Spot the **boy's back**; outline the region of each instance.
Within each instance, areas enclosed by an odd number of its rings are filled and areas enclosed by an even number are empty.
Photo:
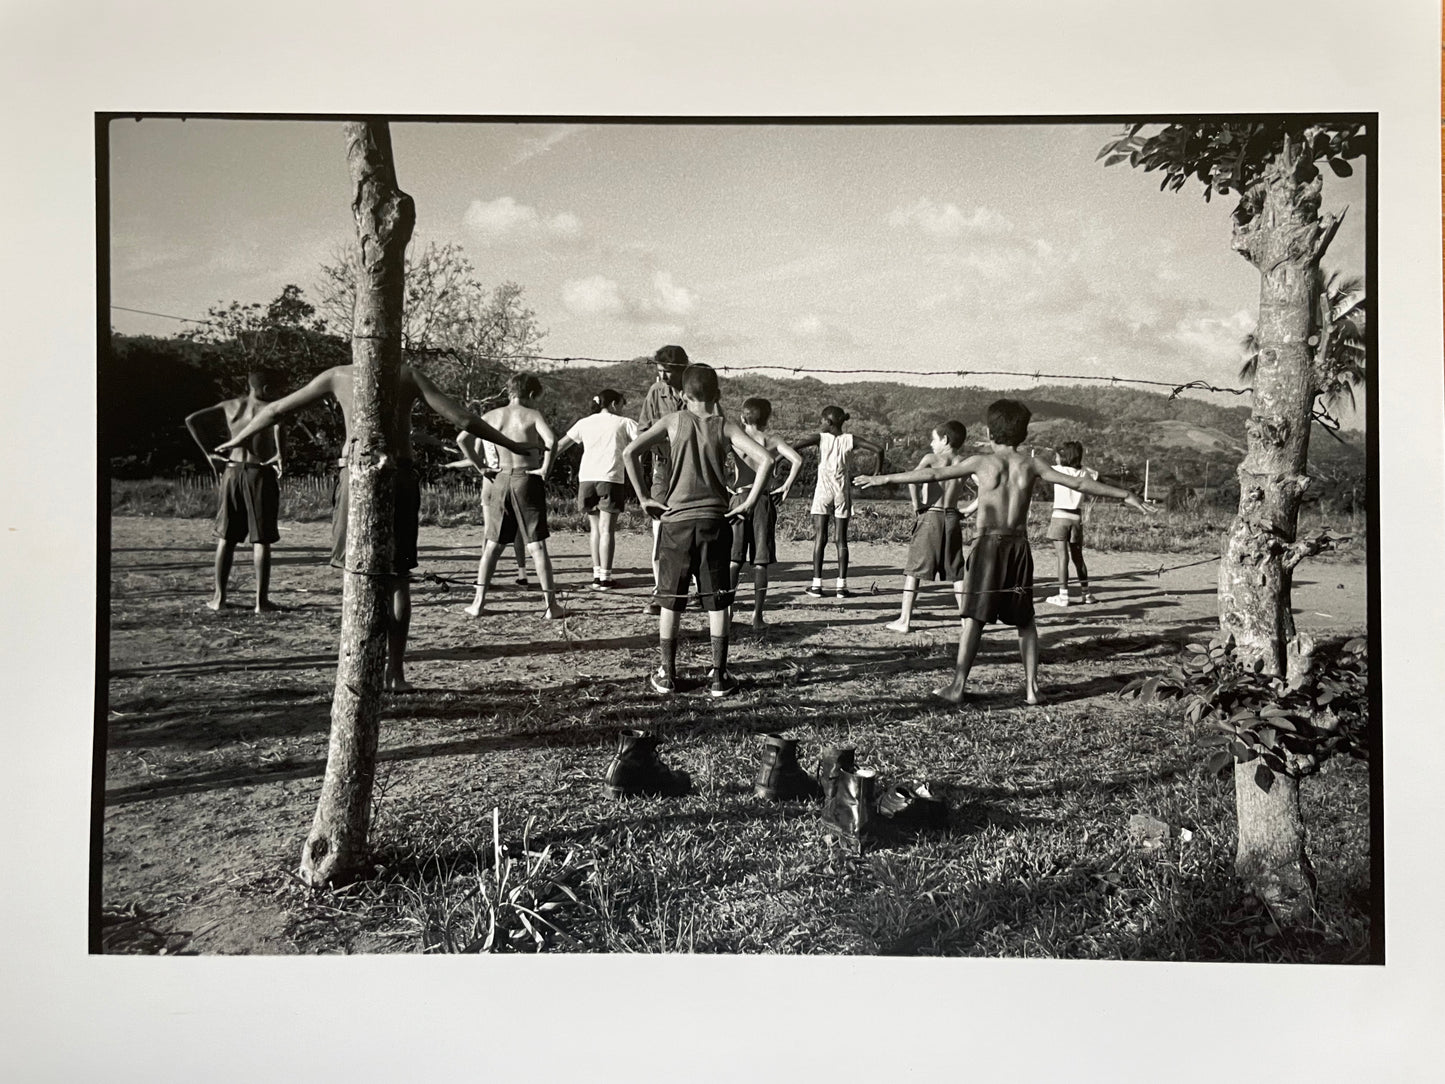
[[[495,409],[484,415],[483,420],[510,438],[519,442],[542,443],[538,423],[545,424],[543,417],[535,408],[513,403]],[[525,454],[518,454],[498,446],[498,468],[504,471],[528,471],[538,469],[542,463],[541,453],[535,450]]]
[[[997,449],[990,453],[974,456],[964,462],[972,471],[978,490],[977,525],[979,530],[990,528],[1022,528],[1026,526],[1035,482],[1037,478],[1037,461],[1013,449]]]
[[[726,464],[730,443],[725,433],[726,419],[720,414],[700,416],[685,410],[667,415],[663,420],[667,428],[671,467],[665,502],[667,509],[663,520],[671,520],[723,516],[727,511],[729,494],[727,485]]]

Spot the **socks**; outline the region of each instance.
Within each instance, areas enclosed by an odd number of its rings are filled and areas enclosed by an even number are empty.
[[[600,568],[598,571],[598,576],[601,580],[606,581],[610,580],[612,577],[612,570],[609,568]]]
[[[823,584],[823,581],[821,577],[813,577],[810,585],[816,588],[821,588]]]
[[[836,580],[836,588],[841,590],[847,588],[847,582],[846,578],[840,577]]]
[[[677,639],[659,639],[662,668],[669,680],[675,680],[675,676],[677,648]]]
[[[729,643],[728,637],[714,637],[710,638],[713,667],[719,676],[726,672]]]

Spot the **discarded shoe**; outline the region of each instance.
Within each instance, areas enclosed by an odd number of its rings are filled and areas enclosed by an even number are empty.
[[[822,785],[802,768],[797,759],[797,740],[774,733],[764,735],[761,761],[754,783],[754,791],[757,796],[772,801],[815,800],[822,796]]]
[[[831,788],[825,797],[822,818],[823,833],[859,853],[873,833],[874,805],[876,773],[866,768],[855,772],[841,771],[833,778]]]
[[[624,730],[619,736],[618,751],[607,767],[603,788],[606,796],[613,799],[635,796],[673,797],[686,794],[690,789],[690,777],[686,771],[666,767],[657,754],[658,737],[642,730]]]
[[[877,810],[881,818],[885,818],[894,828],[908,831],[945,828],[947,824],[948,808],[942,800],[932,796],[926,783],[915,786],[898,785],[888,789],[878,799]]]

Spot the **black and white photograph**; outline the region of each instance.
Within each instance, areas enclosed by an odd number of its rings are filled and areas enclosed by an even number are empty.
[[[99,137],[108,151],[109,335],[99,360],[110,568],[99,952],[641,952],[943,955],[1185,961],[1382,963],[1371,651],[1370,116],[1239,115],[1070,121],[644,123],[106,117]]]
[[[638,0],[605,11],[563,1],[531,11],[258,6],[247,13],[7,11],[4,80],[25,101],[14,144],[32,158],[2,182],[14,210],[4,544],[15,702],[6,714],[4,921],[18,957],[0,1064],[16,1077],[784,1079],[808,1072],[1203,1080],[1247,1070],[1285,1078],[1429,1080],[1444,1002],[1433,820],[1443,750],[1436,731],[1445,369],[1436,9],[1411,1],[1371,14],[1331,0],[1227,12],[927,5],[668,9]]]

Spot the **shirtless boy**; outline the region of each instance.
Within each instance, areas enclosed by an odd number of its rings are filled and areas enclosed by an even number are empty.
[[[1041,703],[1037,683],[1038,641],[1032,594],[1033,564],[1026,528],[1034,482],[1039,479],[1093,496],[1119,499],[1132,508],[1145,513],[1152,512],[1132,492],[1086,478],[1062,474],[1018,450],[1026,435],[1031,413],[1023,403],[1005,399],[990,405],[987,415],[992,452],[968,457],[954,465],[889,475],[858,476],[854,483],[861,488],[900,483],[913,484],[974,477],[978,488],[977,537],[965,571],[962,631],[953,682],[935,690],[933,694],[957,705],[965,698],[967,680],[984,626],[994,620],[1017,627],[1025,676],[1025,700],[1030,706]]]
[[[906,562],[900,617],[884,627],[899,633],[908,633],[920,583],[936,579],[952,581],[960,618],[963,612],[964,545],[961,517],[976,510],[975,501],[960,512],[959,505],[962,483],[956,479],[940,484],[909,485],[910,499],[916,518]],[[918,469],[949,466],[965,460],[966,427],[955,419],[939,423],[931,432],[930,451],[919,460]]]
[[[254,612],[258,613],[280,609],[269,600],[270,546],[278,540],[279,478],[283,468],[279,428],[273,425],[232,448],[228,457],[212,451],[221,432],[233,437],[240,433],[264,406],[274,374],[264,369],[248,373],[248,395],[224,401],[186,416],[185,424],[219,482],[219,503],[214,532],[217,542],[214,565],[214,592],[206,605],[217,612],[225,605],[227,586],[237,544],[250,538],[256,579]]]
[[[510,546],[519,535],[527,545],[545,600],[544,616],[551,620],[566,616],[556,602],[553,572],[546,543],[548,533],[545,480],[553,461],[556,441],[554,433],[534,403],[543,390],[540,382],[533,374],[515,373],[507,380],[508,404],[484,414],[483,421],[530,450],[518,453],[498,442],[498,471],[487,496],[486,539],[479,565],[474,601],[463,612],[476,619],[483,612],[487,591],[503,547]],[[461,436],[457,439],[464,453],[476,463],[481,454],[476,442],[464,442]]]
[[[730,587],[736,593],[743,563],[752,563],[754,585],[752,625],[754,629],[764,628],[766,624],[763,614],[769,583],[769,567],[776,559],[776,507],[786,498],[802,467],[802,456],[786,442],[766,431],[771,415],[771,402],[764,398],[750,398],[744,401],[741,413],[744,432],[768,451],[787,460],[790,465],[787,478],[754,506],[751,512],[734,521],[730,571]],[[742,504],[757,478],[754,466],[734,453],[738,484],[731,489],[734,504]]]
[[[435,387],[424,375],[403,362],[399,370],[394,414],[383,422],[393,459],[382,468],[391,468],[394,488],[392,588],[388,627],[388,653],[384,687],[395,692],[413,691],[404,674],[404,657],[411,614],[409,571],[417,565],[419,483],[413,467],[410,418],[413,407],[419,400],[443,418],[474,435],[523,455],[536,447],[504,435]],[[331,396],[340,407],[345,424],[347,449],[353,445],[354,366],[350,364],[329,368],[299,390],[261,409],[244,428],[216,450],[223,451],[239,446],[253,434],[276,424],[278,418]],[[349,470],[346,458],[340,459],[334,494],[332,566],[345,569],[347,519],[349,500]]]

